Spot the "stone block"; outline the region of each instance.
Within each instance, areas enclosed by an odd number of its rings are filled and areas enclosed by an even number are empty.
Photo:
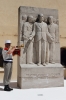
[[[17,82],[18,86],[19,87],[23,89],[36,88],[40,88],[53,87],[57,87],[64,86],[64,75],[63,66],[60,66],[62,65],[57,63],[55,64],[51,64],[47,65],[44,67],[43,65],[39,66],[35,65],[37,64],[32,65],[28,64],[21,64],[20,67],[21,68],[20,71],[21,71],[18,77],[18,80],[20,81]]]
[[[25,89],[32,88],[40,88],[51,87],[64,86],[64,74],[63,67],[60,63],[60,51],[59,34],[59,26],[58,11],[57,9],[53,9],[41,8],[32,7],[20,6],[18,12],[18,44],[19,46],[23,44],[24,46],[25,47],[21,48],[21,55],[22,56],[18,57],[18,62],[17,79],[17,85],[21,88]]]

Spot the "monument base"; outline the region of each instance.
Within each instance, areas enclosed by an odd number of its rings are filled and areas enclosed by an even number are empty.
[[[18,87],[19,87],[23,89],[35,88],[39,88],[54,87],[59,87],[64,86],[64,73],[63,66],[61,64],[55,63],[57,64],[49,64],[45,66],[42,65],[38,66],[36,64],[30,65],[32,64],[22,64],[18,67],[21,68],[19,70],[17,82]]]

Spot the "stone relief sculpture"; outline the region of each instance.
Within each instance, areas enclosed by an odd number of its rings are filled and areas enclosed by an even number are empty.
[[[64,86],[64,82],[63,67],[60,63],[60,51],[59,34],[59,30],[58,10],[56,9],[41,8],[25,6],[21,6],[20,8],[19,6],[18,19],[18,44],[19,46],[22,45],[23,42],[24,46],[25,47],[20,48],[21,52],[20,56],[18,56],[18,60],[17,77],[17,86],[23,89],[36,88],[42,88],[51,87]],[[20,37],[20,34],[22,34],[22,37]],[[22,23],[22,27],[21,25]]]
[[[33,60],[33,40],[29,40],[30,35],[32,34],[33,28],[33,16],[31,15],[27,17],[27,22],[24,23],[23,27],[22,31],[23,29],[23,37],[25,49],[24,47],[24,53],[26,53],[26,63],[28,64],[32,64],[33,63],[32,58]]]
[[[23,31],[22,28],[23,30],[23,25],[27,20],[27,15],[22,15],[22,19],[21,26],[21,41],[23,41]]]
[[[45,67],[46,61],[46,37],[47,31],[47,27],[46,23],[42,22],[44,21],[44,17],[43,14],[39,14],[38,17],[38,22],[35,22],[34,25],[35,38],[36,48],[36,54],[37,60],[37,64],[40,65],[42,63]]]
[[[50,52],[50,59],[49,57],[50,63],[55,63],[55,54],[54,56],[55,52],[55,43],[58,42],[58,25],[54,23],[53,22],[53,16],[49,16],[49,21],[48,30],[50,34],[53,38],[53,40],[50,44],[49,42]]]
[[[35,51],[36,56],[35,54],[36,59],[36,63],[38,66],[42,64],[44,66],[49,63],[50,63],[54,64],[55,62],[55,56],[54,58],[55,50],[55,42],[56,44],[59,40],[58,30],[58,26],[57,22],[59,22],[54,18],[52,17],[54,16],[45,17],[45,18],[44,20],[44,15],[42,14],[38,14],[38,15],[37,19],[31,15],[27,16],[27,15],[22,16],[22,21],[23,19],[22,26],[22,35],[21,40],[24,41],[24,47],[25,45],[24,51],[23,51],[26,56],[25,55],[26,59],[26,64],[31,64],[35,63],[33,61],[33,56]],[[34,52],[33,50],[34,46],[33,48],[33,44],[35,44],[35,50]],[[47,17],[48,19],[48,24],[47,21]]]
[[[35,32],[35,36],[34,39],[35,37],[36,51],[37,63],[38,65],[42,64],[44,67],[46,64],[46,56],[47,58],[46,54],[46,50],[47,36],[51,37],[50,36],[48,32],[47,24],[44,22],[42,21],[44,21],[44,17],[43,14],[39,14],[38,17],[38,22],[35,22],[34,25],[34,30],[33,31]]]

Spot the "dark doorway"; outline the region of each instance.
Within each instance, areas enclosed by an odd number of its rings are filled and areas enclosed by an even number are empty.
[[[3,48],[0,47],[0,67],[3,67],[3,61],[2,52]]]
[[[66,69],[66,48],[64,47],[62,47],[61,50],[61,63]]]

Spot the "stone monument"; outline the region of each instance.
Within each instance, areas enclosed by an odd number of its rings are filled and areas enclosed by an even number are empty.
[[[32,88],[40,88],[49,87],[64,86],[64,80],[63,67],[60,63],[60,51],[59,36],[59,32],[58,15],[58,11],[55,9],[37,8],[33,7],[29,7],[21,6],[23,7],[19,7],[18,14],[18,19],[19,17],[18,24],[18,45],[22,45],[23,43],[24,47],[22,48],[21,49],[21,55],[22,56],[18,57],[18,62],[17,79],[17,85],[21,88],[25,89]]]

